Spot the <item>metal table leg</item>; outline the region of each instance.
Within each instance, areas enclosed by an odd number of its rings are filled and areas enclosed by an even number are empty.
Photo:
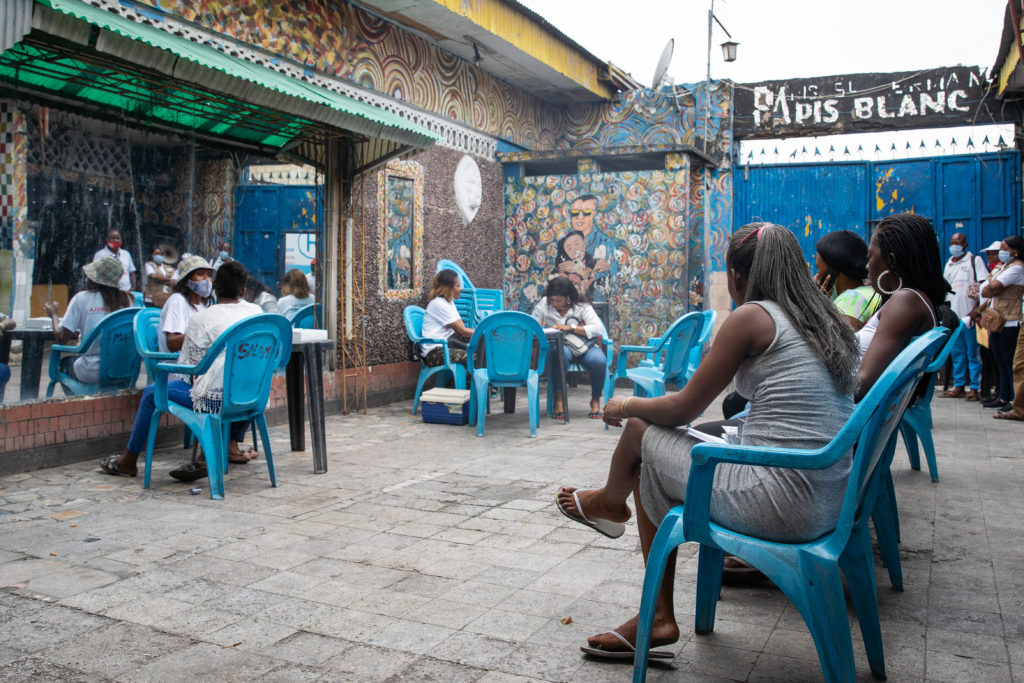
[[[288,412],[291,447],[292,451],[303,451],[305,447],[304,408],[304,367],[303,352],[299,350],[294,350],[286,367],[286,396]]]
[[[319,347],[315,347],[304,353],[305,367],[306,393],[309,404],[309,413],[310,431],[313,449],[314,474],[322,474],[327,472],[327,464],[325,436],[322,364],[322,353]],[[302,429],[300,419],[300,430]]]

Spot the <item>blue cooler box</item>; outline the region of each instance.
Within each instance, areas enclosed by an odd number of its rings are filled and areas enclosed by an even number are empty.
[[[468,424],[470,390],[439,388],[435,388],[421,393],[421,410],[422,418],[425,423],[433,423],[463,425]]]

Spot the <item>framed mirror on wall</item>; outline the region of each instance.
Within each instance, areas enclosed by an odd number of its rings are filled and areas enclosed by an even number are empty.
[[[380,219],[380,290],[387,299],[404,299],[417,297],[422,286],[423,196],[423,172],[420,164],[410,161],[390,161],[378,176],[378,208]]]

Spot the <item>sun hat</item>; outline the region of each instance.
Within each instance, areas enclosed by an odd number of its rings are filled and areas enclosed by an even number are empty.
[[[989,252],[987,251],[999,251],[1001,243],[998,239],[981,251]]]
[[[94,282],[98,284],[110,287],[118,288],[123,274],[124,270],[121,264],[117,259],[109,257],[101,257],[93,262],[84,266],[83,269],[87,277]]]
[[[183,257],[177,266],[176,275],[179,280],[187,277],[193,271],[199,269],[207,269],[212,270],[210,263],[203,257],[189,254]]]

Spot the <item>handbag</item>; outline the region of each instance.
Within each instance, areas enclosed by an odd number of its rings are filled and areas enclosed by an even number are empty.
[[[977,343],[982,347],[989,348],[989,331],[979,325],[975,325]]]
[[[999,311],[993,308],[989,307],[983,313],[981,318],[980,325],[990,333],[1000,333],[1003,329],[1005,322],[1005,316]]]
[[[585,355],[588,350],[596,343],[596,338],[592,338],[586,339],[574,333],[566,333],[564,336],[564,344],[571,352],[573,359],[578,359]]]
[[[980,296],[980,284],[977,280],[976,261],[976,257],[968,251],[968,255],[971,260],[973,278],[971,283],[968,287],[966,292],[968,297],[975,300],[978,300]]]

